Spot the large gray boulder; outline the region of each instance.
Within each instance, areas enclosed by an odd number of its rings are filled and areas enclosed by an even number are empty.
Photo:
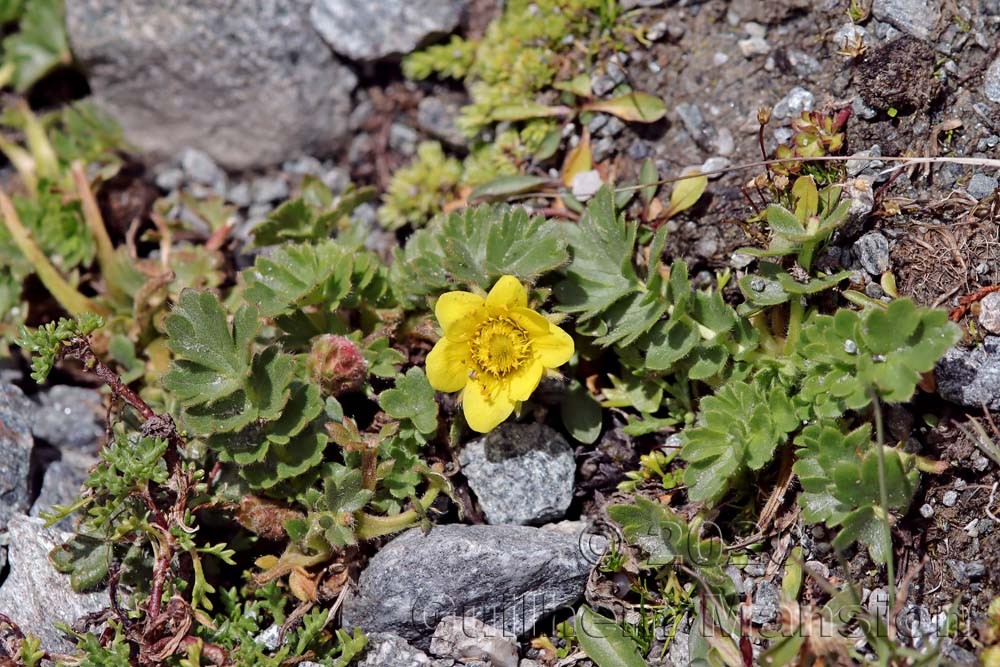
[[[8,529],[10,573],[0,588],[0,613],[6,614],[24,630],[38,636],[46,650],[58,652],[70,652],[75,645],[63,636],[54,625],[59,622],[71,624],[83,616],[103,609],[108,603],[108,594],[104,592],[78,594],[72,590],[69,577],[58,573],[48,560],[48,553],[71,536],[54,529],[45,528],[43,520],[17,515],[11,519]]]
[[[490,524],[538,524],[562,519],[573,498],[573,486],[576,467],[572,448],[560,434],[546,425],[537,423],[525,424],[509,423],[468,444],[459,456],[462,469]]]
[[[537,621],[558,609],[572,604],[582,596],[592,566],[599,557],[591,549],[601,546],[587,536],[528,526],[438,525],[425,535],[418,527],[405,532],[378,551],[360,577],[356,589],[349,593],[343,605],[343,627],[360,627],[367,633],[391,631],[423,650],[429,649],[430,639],[440,620],[447,616],[473,616],[511,635],[525,636]]]
[[[29,476],[30,460],[33,443],[31,424],[32,405],[18,387],[0,382],[0,534],[4,531],[12,518],[26,512],[29,507]]]
[[[376,2],[359,2],[355,0],[314,0],[309,16],[313,25],[331,47],[342,56],[359,61],[373,61],[398,58],[454,30],[460,19],[466,0],[380,0]]]
[[[228,169],[240,169],[273,164],[303,153],[318,154],[331,151],[346,136],[356,76],[337,60],[308,22],[308,0],[75,0],[66,3],[67,29],[73,53],[85,69],[95,102],[120,122],[128,140],[140,150],[155,157],[170,157],[186,146],[198,147]]]

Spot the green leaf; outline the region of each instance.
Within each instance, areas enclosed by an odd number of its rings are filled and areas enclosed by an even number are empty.
[[[414,367],[397,379],[395,388],[383,391],[379,397],[379,404],[390,417],[410,420],[420,433],[434,433],[438,426],[437,414],[438,410],[435,394],[422,369]]]
[[[67,65],[72,61],[65,29],[65,20],[62,0],[31,0],[25,4],[24,14],[21,18],[18,32],[6,37],[3,42],[5,60],[14,64],[15,70],[13,81],[17,92],[25,92],[36,82],[60,65]]]
[[[799,425],[792,404],[785,394],[785,387],[771,387],[763,378],[752,383],[730,380],[717,393],[702,400],[697,425],[682,432],[683,446],[681,454],[689,463],[685,476],[691,500],[711,502],[720,499],[737,478],[762,467],[769,461],[776,447],[784,442],[787,435]]]
[[[799,478],[803,491],[799,498],[804,518],[810,522],[821,522],[830,528],[841,528],[833,543],[840,550],[857,541],[867,546],[874,560],[883,564],[887,556],[884,548],[889,510],[904,510],[911,501],[920,474],[909,457],[909,463],[897,449],[883,446],[888,507],[882,508],[878,466],[878,444],[871,442],[871,428],[867,425],[845,434],[834,420],[808,425],[796,439],[798,458],[792,469]]]
[[[513,195],[536,191],[550,183],[550,179],[536,176],[516,174],[497,177],[475,188],[468,196],[469,201],[504,199]]]
[[[427,297],[453,290],[462,285],[488,290],[502,275],[513,275],[530,284],[539,276],[564,264],[568,256],[560,225],[538,217],[530,218],[524,209],[482,205],[434,221],[425,229],[418,231],[411,236],[404,250],[397,252],[391,271],[392,288],[402,302],[415,307],[426,307]]]
[[[611,188],[605,186],[591,199],[579,223],[565,228],[573,255],[571,264],[566,269],[567,279],[556,285],[555,294],[563,311],[578,314],[581,321],[595,317],[624,297],[641,290],[643,286],[636,273],[632,263],[637,229],[635,224],[623,221],[616,216]]]
[[[566,430],[574,439],[585,444],[591,444],[599,438],[602,429],[603,413],[600,405],[597,401],[583,385],[577,381],[573,381],[570,386],[560,406],[561,417]]]
[[[185,289],[181,294],[177,304],[165,321],[169,349],[176,355],[171,369],[164,377],[164,386],[179,397],[186,406],[213,402],[230,395],[244,386],[251,369],[252,344],[260,325],[256,310],[250,305],[243,306],[234,317],[232,327],[227,321],[226,314],[217,298],[211,293]]]
[[[647,207],[655,196],[659,186],[659,174],[655,163],[652,158],[646,158],[643,162],[640,170],[639,179],[641,186],[640,195],[644,205]]]
[[[600,111],[611,114],[630,122],[653,123],[663,118],[666,114],[666,106],[662,99],[649,93],[633,92],[615,98],[604,100],[597,100],[589,103],[583,108],[593,111]]]
[[[642,667],[646,664],[635,641],[628,637],[617,623],[598,614],[584,604],[579,610],[575,619],[575,634],[585,654],[599,667]]]
[[[671,368],[674,364],[688,355],[699,341],[700,337],[693,323],[686,318],[658,323],[651,331],[649,337],[649,345],[645,361],[648,369],[655,370],[665,370]]]
[[[284,245],[268,257],[260,256],[256,259],[254,267],[243,272],[247,300],[258,305],[261,316],[272,317],[300,310],[305,307],[318,305],[329,312],[335,310],[351,290],[352,258],[353,253],[334,242],[327,242],[316,245]]]
[[[253,246],[258,247],[278,244],[289,241],[321,241],[329,238],[357,207],[373,199],[376,191],[372,188],[348,188],[335,199],[327,187],[317,180],[304,182],[302,197],[287,201],[272,212],[267,219],[253,229]]]
[[[614,505],[608,508],[609,517],[621,526],[623,536],[630,543],[642,549],[649,556],[645,567],[656,569],[668,565],[684,564],[700,572],[703,580],[713,592],[729,596],[735,592],[734,584],[722,568],[726,565],[724,545],[717,539],[701,539],[685,521],[666,506],[637,495],[633,505]]]

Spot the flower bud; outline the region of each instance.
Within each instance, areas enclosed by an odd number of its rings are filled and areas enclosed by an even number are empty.
[[[307,361],[307,370],[310,378],[320,386],[326,395],[338,396],[361,389],[367,374],[367,364],[357,345],[347,338],[339,335],[326,334],[320,337],[314,342]]]

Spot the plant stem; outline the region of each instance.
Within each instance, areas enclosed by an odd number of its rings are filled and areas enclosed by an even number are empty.
[[[788,327],[784,347],[784,352],[786,356],[791,354],[794,350],[798,340],[804,315],[805,309],[802,298],[798,296],[793,295],[790,305]]]
[[[869,392],[872,402],[876,428],[878,476],[880,502],[885,521],[884,546],[886,557],[887,573],[889,592],[889,604],[888,609],[895,609],[896,592],[895,588],[894,563],[892,547],[891,526],[888,507],[888,494],[885,465],[884,444],[884,426],[881,409],[878,397],[875,391],[869,388]],[[887,618],[887,623],[892,625],[892,621]]]
[[[108,315],[108,310],[81,294],[61,276],[32,238],[29,230],[23,225],[10,199],[3,190],[0,190],[0,214],[20,251],[32,264],[38,277],[56,300],[72,315],[77,316],[89,311],[102,315]]]
[[[87,179],[83,164],[79,161],[75,161],[71,166],[71,171],[76,191],[81,203],[84,218],[90,230],[95,242],[98,261],[106,284],[110,293],[115,296],[120,296],[122,292],[120,285],[118,268],[114,248],[107,231],[105,224],[95,197]]]
[[[397,532],[409,527],[419,520],[437,497],[440,491],[438,487],[431,487],[419,501],[420,511],[412,509],[390,517],[378,517],[362,512],[355,513],[356,524],[355,531],[359,539],[371,539]]]

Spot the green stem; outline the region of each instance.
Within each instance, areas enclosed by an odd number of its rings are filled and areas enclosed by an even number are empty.
[[[896,593],[894,571],[894,563],[892,547],[891,526],[889,514],[888,490],[887,486],[884,449],[884,426],[879,399],[875,391],[869,388],[869,393],[871,397],[876,425],[878,477],[880,504],[884,514],[885,526],[884,536],[889,594],[889,612],[895,610]],[[890,619],[886,620],[890,623],[894,621]]]
[[[29,149],[35,160],[36,173],[42,178],[54,181],[58,179],[60,172],[58,160],[55,150],[49,140],[44,127],[38,118],[26,103],[22,101],[18,105],[18,109],[23,116],[25,140]]]
[[[374,516],[361,511],[355,513],[355,533],[359,539],[365,540],[391,534],[406,529],[417,522],[430,506],[440,493],[440,489],[432,486],[419,501],[421,510],[412,509],[394,516],[384,517]]]
[[[40,280],[61,305],[72,315],[77,316],[89,311],[102,315],[108,315],[107,310],[80,293],[61,276],[32,238],[30,232],[21,222],[13,205],[7,194],[0,189],[0,214],[10,233],[22,254],[31,262]]]
[[[76,160],[71,167],[72,176],[77,194],[80,200],[84,219],[88,226],[95,241],[97,258],[101,271],[110,293],[114,297],[123,295],[120,285],[118,267],[115,252],[98,205],[86,176],[83,164]]]
[[[790,305],[788,328],[787,335],[784,346],[784,352],[786,356],[791,354],[795,350],[801,329],[802,321],[804,316],[805,308],[801,297],[793,295]]]
[[[25,190],[32,199],[36,199],[38,183],[35,168],[35,161],[29,152],[19,145],[0,137],[0,150],[14,166],[23,183]]]

